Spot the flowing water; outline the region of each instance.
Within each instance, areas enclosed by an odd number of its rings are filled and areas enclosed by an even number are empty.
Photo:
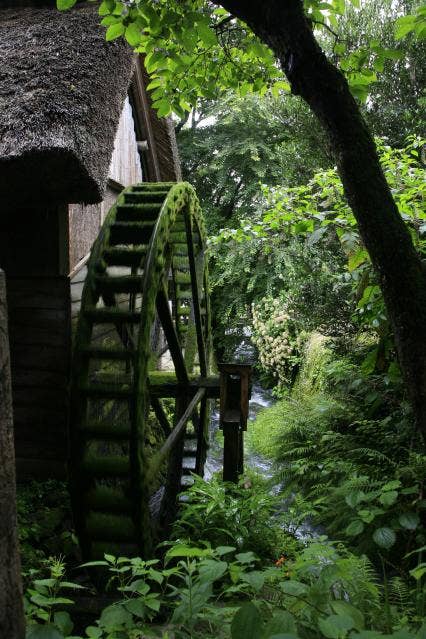
[[[209,480],[216,473],[222,473],[223,465],[223,438],[218,434],[219,428],[219,414],[218,405],[212,410],[209,431],[209,448],[204,473],[204,479]],[[249,402],[249,420],[247,428],[250,429],[250,422],[253,422],[260,410],[272,406],[276,400],[273,397],[271,391],[263,388],[258,382],[254,382],[252,388],[251,398]],[[273,474],[272,468],[273,462],[251,450],[245,445],[244,456],[244,467],[253,469],[267,479],[272,478]],[[307,540],[317,536],[323,532],[313,527],[307,520],[303,525],[299,525],[294,533],[300,540]],[[279,483],[271,488],[272,493],[278,493],[281,487]],[[283,500],[282,505],[279,510],[286,510],[288,505],[288,500]]]
[[[216,472],[222,472],[223,464],[223,439],[218,436],[219,424],[219,411],[217,405],[212,412],[209,431],[209,442],[210,446],[208,452],[205,466],[204,479],[209,480]],[[271,392],[262,388],[259,383],[255,382],[252,388],[251,398],[249,402],[249,422],[247,428],[250,429],[250,422],[254,420],[261,409],[271,406],[274,402]],[[271,469],[272,465],[272,461],[250,451],[245,446],[244,457],[244,461],[245,467],[252,468],[265,477],[269,479],[272,475]]]

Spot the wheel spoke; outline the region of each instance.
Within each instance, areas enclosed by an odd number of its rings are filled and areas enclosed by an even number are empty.
[[[156,300],[157,310],[166,338],[173,361],[178,381],[183,384],[187,384],[189,380],[181,348],[174,324],[170,309],[168,297],[163,287],[158,291]]]
[[[199,294],[199,288],[197,274],[197,270],[195,261],[191,220],[188,211],[185,211],[185,223],[187,239],[189,266],[190,270],[194,317],[196,328],[198,350],[200,370],[201,376],[206,376],[207,372],[207,363],[202,324]]]

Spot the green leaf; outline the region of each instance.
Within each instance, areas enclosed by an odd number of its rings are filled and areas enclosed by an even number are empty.
[[[141,40],[141,30],[137,23],[132,23],[125,29],[125,37],[130,46],[135,47],[139,45]]]
[[[30,626],[27,632],[26,639],[64,639],[64,635],[52,624],[47,624],[41,625]]]
[[[256,592],[260,591],[264,584],[265,580],[265,574],[260,571],[253,571],[251,572],[243,573],[241,576],[241,580],[249,584]]]
[[[86,587],[79,584],[73,582],[63,581],[64,582],[60,582],[60,587],[62,588],[81,589],[87,589]]]
[[[144,619],[146,615],[146,607],[142,599],[131,599],[126,602],[125,606],[128,611],[137,617]]]
[[[278,98],[280,94],[281,90],[282,91],[286,93],[290,93],[291,91],[290,83],[280,80],[274,83],[271,88],[271,92],[274,98]]]
[[[196,29],[202,43],[207,47],[212,46],[216,44],[217,40],[216,36],[212,29],[205,23],[201,22],[196,25]]]
[[[391,480],[382,486],[381,490],[383,491],[392,490],[392,491],[400,487],[401,487],[401,481],[397,480]]]
[[[90,626],[86,628],[86,633],[89,639],[100,639],[100,636],[101,638],[103,633],[102,630],[98,627]]]
[[[341,600],[332,601],[330,605],[334,612],[338,615],[343,615],[350,616],[354,622],[354,626],[357,630],[361,630],[364,628],[365,622],[363,613],[352,605],[346,602]]]
[[[395,29],[394,34],[397,41],[405,37],[409,33],[413,31],[415,26],[415,16],[411,15],[407,15],[409,16],[404,16],[397,19],[395,23]]]
[[[425,573],[426,575],[426,563],[420,563],[417,567],[410,571],[410,575],[415,579],[418,581],[422,578]]]
[[[76,4],[77,0],[56,0],[56,5],[59,10],[67,10],[71,8]]]
[[[379,500],[383,505],[388,506],[392,505],[397,500],[398,496],[398,492],[396,491],[389,491],[382,493],[379,498]]]
[[[236,560],[240,563],[244,564],[248,564],[253,562],[256,561],[256,557],[252,551],[248,551],[250,552],[243,553],[239,553],[235,555]]]
[[[355,508],[359,503],[363,501],[365,497],[365,493],[362,491],[352,491],[346,495],[345,498],[346,503],[352,508]]]
[[[305,593],[309,589],[306,585],[302,583],[297,581],[289,580],[290,581],[280,582],[279,586],[284,593],[294,596],[299,596]]]
[[[361,265],[368,261],[368,254],[364,249],[360,249],[355,253],[354,253],[349,257],[348,264],[348,269],[351,273],[353,271]]]
[[[104,609],[101,614],[99,621],[99,626],[106,628],[109,632],[117,629],[121,629],[122,626],[126,626],[132,623],[132,615],[127,611],[123,605],[118,604],[113,604]]]
[[[402,527],[409,530],[415,530],[420,523],[420,519],[418,514],[414,512],[408,512],[402,513],[399,517],[399,522]]]
[[[125,30],[125,25],[121,22],[108,26],[105,37],[107,41],[111,41],[119,37],[124,34]]]
[[[279,611],[278,613],[274,614],[273,618],[267,623],[264,632],[264,636],[269,638],[272,636],[276,637],[282,635],[282,633],[296,633],[297,631],[296,624],[293,615],[287,611]]]
[[[74,626],[69,613],[65,611],[54,612],[54,623],[57,628],[66,636],[70,635]]]
[[[362,521],[366,523],[370,523],[374,520],[375,516],[375,514],[372,510],[363,509],[358,511],[358,514]]]
[[[387,527],[382,527],[375,530],[373,535],[373,539],[377,545],[383,548],[388,549],[393,546],[396,540],[396,536],[394,531]]]
[[[47,579],[42,579],[34,580],[34,586],[45,586],[49,588],[52,588],[57,582],[57,580],[53,578],[45,578]]]
[[[232,620],[231,629],[231,635],[232,639],[259,639],[262,628],[262,621],[259,612],[252,602],[248,602],[239,609]]]
[[[345,531],[348,536],[356,536],[362,533],[364,529],[364,523],[360,519],[356,519],[351,522],[347,527]]]
[[[227,546],[220,546],[216,548],[215,547],[215,552],[220,556],[230,553],[236,550],[236,548],[235,547]]]
[[[228,566],[227,562],[220,561],[214,560],[206,560],[202,562],[199,568],[199,574],[201,579],[213,582],[220,578],[224,575],[227,570]]]
[[[319,628],[324,635],[329,639],[340,639],[346,637],[348,632],[355,627],[354,619],[350,616],[345,614],[335,614],[325,618],[320,618],[318,622]]]
[[[369,375],[373,373],[375,369],[378,356],[379,350],[378,348],[373,348],[368,354],[363,361],[361,365],[361,369],[364,375]]]
[[[161,607],[161,602],[157,593],[150,593],[150,594],[144,601],[145,605],[151,609],[157,612],[159,612],[159,611]]]
[[[189,558],[194,557],[204,557],[210,555],[211,551],[207,549],[202,549],[194,547],[190,547],[186,545],[176,545],[169,550],[166,554],[166,558],[181,557]]]
[[[115,0],[103,0],[100,5],[99,8],[98,13],[100,16],[104,16],[109,14],[114,10],[115,4]]]

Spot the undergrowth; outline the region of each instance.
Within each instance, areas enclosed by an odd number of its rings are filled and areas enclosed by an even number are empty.
[[[423,521],[425,517],[424,482],[426,475],[426,460],[421,439],[415,432],[411,411],[402,393],[401,385],[382,375],[363,375],[360,363],[364,353],[353,351],[351,357],[338,355],[330,342],[322,341],[322,358],[317,354],[319,340],[315,341],[314,360],[322,364],[315,370],[308,347],[304,366],[291,392],[274,406],[260,414],[253,426],[250,441],[251,446],[274,459],[276,480],[282,487],[282,495],[291,501],[289,511],[296,520],[303,521],[304,516],[324,528],[331,537],[343,540],[354,552],[367,554],[380,570],[385,566],[392,576],[406,579],[414,558],[410,553],[426,543]]]

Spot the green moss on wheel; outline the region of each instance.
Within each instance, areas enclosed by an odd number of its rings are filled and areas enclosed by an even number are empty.
[[[145,556],[152,553],[155,540],[155,525],[150,519],[149,501],[151,494],[166,479],[167,463],[161,465],[154,480],[147,482],[149,464],[165,439],[150,411],[149,385],[176,384],[175,372],[152,370],[154,364],[151,349],[151,330],[156,317],[156,299],[159,290],[167,286],[170,268],[177,291],[176,300],[177,331],[190,379],[194,378],[197,349],[195,329],[191,314],[191,282],[185,221],[188,215],[193,234],[194,254],[199,255],[205,246],[204,222],[194,190],[188,183],[141,183],[123,191],[110,211],[92,250],[82,301],[82,310],[77,327],[73,361],[71,491],[76,526],[86,560],[94,557],[102,546],[106,550],[125,544]],[[94,326],[99,325],[101,319],[116,329],[115,339],[91,349]],[[142,304],[125,309],[120,301],[120,294],[137,295],[140,283],[142,291]],[[146,243],[141,246],[131,232],[146,229]],[[130,276],[114,275],[114,269],[121,266],[133,269]],[[102,355],[102,367],[98,367],[95,381],[91,367],[98,356]],[[209,317],[206,319],[205,349],[210,353]],[[100,372],[113,379],[100,388]],[[205,264],[201,275],[207,296],[207,271]],[[141,280],[132,279],[138,266]],[[124,374],[132,381],[123,387]],[[119,411],[114,397],[121,396]],[[108,360],[108,348],[114,365]],[[182,406],[183,399],[178,397],[178,404]]]

